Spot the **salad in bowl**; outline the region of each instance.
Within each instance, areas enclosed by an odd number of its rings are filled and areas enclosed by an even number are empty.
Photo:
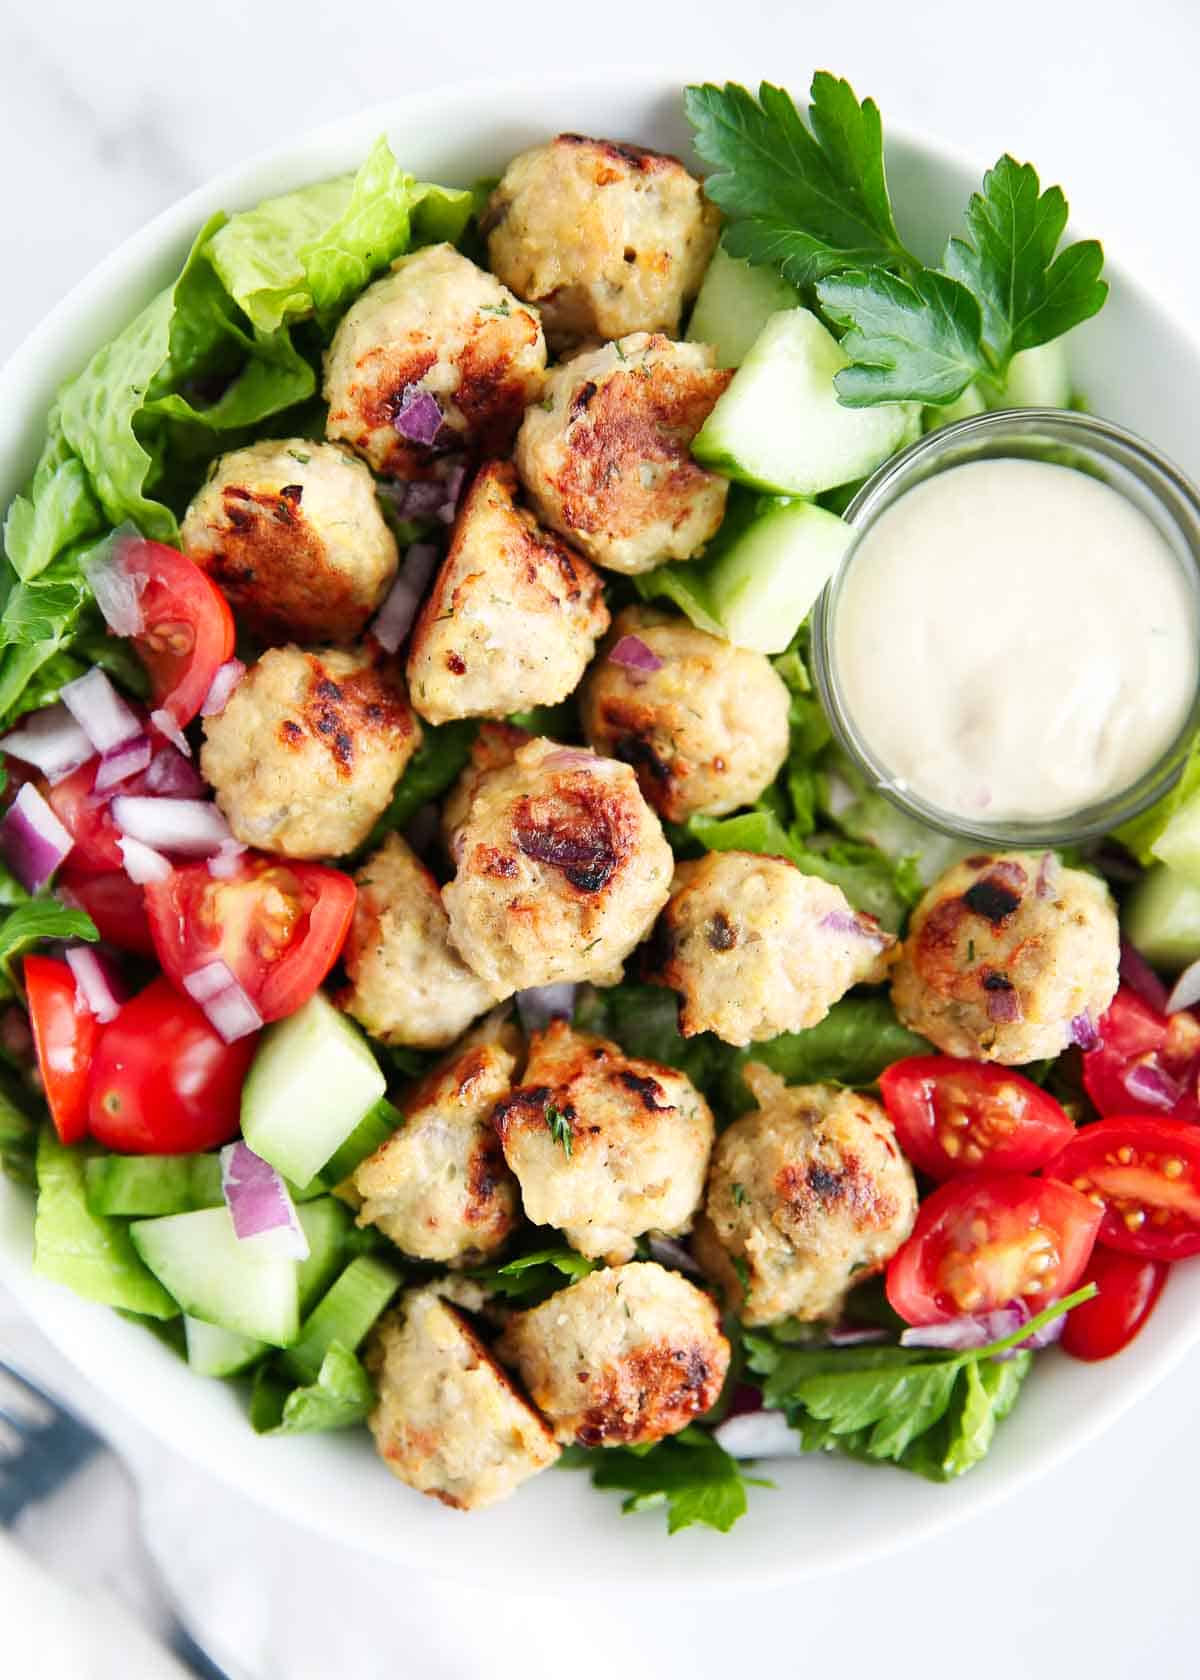
[[[771,1459],[817,1451],[950,1482],[983,1460],[1037,1360],[1118,1355],[1148,1320],[1173,1265],[1200,1251],[1200,851],[1196,839],[1196,521],[1191,487],[1149,448],[1086,415],[1061,340],[1106,303],[1099,245],[1065,241],[1066,200],[1007,155],[984,178],[932,267],[910,253],[892,213],[877,108],[822,71],[804,116],[780,88],[690,87],[684,96],[704,174],[631,138],[549,134],[472,187],[419,182],[382,138],[357,170],[207,221],[175,279],[58,391],[34,479],[7,511],[0,689],[5,788],[1,1153],[35,1198],[34,1270],[144,1323],[204,1382],[232,1383],[261,1435],[364,1428],[398,1479],[460,1511],[490,1506],[550,1468],[582,1469],[634,1511],[665,1505],[669,1527],[731,1528]],[[965,528],[979,551],[1028,558],[1062,648],[1051,669],[1030,651],[1008,710],[994,696],[1022,660],[1002,613],[938,589],[876,647],[851,584],[875,546],[893,575]],[[1139,541],[1160,593],[1097,678],[1097,639],[1051,617],[1077,601],[1083,529]],[[846,720],[856,648],[917,755],[903,776]],[[960,694],[933,714],[916,673],[971,623],[988,630]],[[1079,767],[1034,802],[1007,770],[1040,750]],[[1164,676],[1145,710],[1146,647]]]

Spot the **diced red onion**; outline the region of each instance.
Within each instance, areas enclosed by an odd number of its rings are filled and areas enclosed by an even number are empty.
[[[443,480],[434,480],[409,482],[393,481],[379,486],[380,493],[385,495],[392,504],[399,518],[417,521],[437,518],[446,499],[446,486]]]
[[[142,734],[142,725],[138,717],[121,697],[103,670],[94,666],[81,677],[65,685],[60,692],[61,700],[75,718],[97,752],[105,754]]]
[[[193,764],[171,745],[163,745],[156,751],[146,772],[145,787],[148,792],[167,797],[189,797],[202,796],[205,791],[204,781]]]
[[[44,774],[52,785],[65,778],[94,754],[93,743],[65,705],[59,702],[28,714],[21,719],[19,727],[0,737],[0,749],[25,763],[31,764]]]
[[[564,748],[546,756],[542,761],[543,768],[550,769],[595,768],[598,761],[595,754],[584,749]]]
[[[184,978],[184,989],[203,1010],[212,1025],[227,1044],[258,1030],[263,1024],[261,1015],[228,966],[219,958],[204,965]]]
[[[108,542],[92,551],[84,560],[84,571],[101,613],[110,629],[118,636],[131,637],[138,635],[143,627],[143,616],[139,600],[149,578],[130,564],[131,546],[141,540],[135,530],[122,528]]]
[[[202,800],[153,796],[117,795],[110,807],[114,821],[124,835],[166,852],[198,857],[207,857],[219,851],[232,837],[226,821],[215,804]]]
[[[436,510],[437,516],[445,524],[452,524],[456,517],[466,475],[466,465],[460,462],[451,467],[444,482],[445,499]]]
[[[628,634],[621,637],[607,654],[608,661],[616,665],[641,672],[650,673],[662,669],[663,661],[643,640],[636,635]]]
[[[1100,1048],[1102,1042],[1098,1031],[1090,1015],[1085,1011],[1072,1018],[1069,1028],[1070,1042],[1083,1051],[1089,1052]]]
[[[828,1330],[826,1338],[828,1345],[832,1347],[843,1347],[872,1344],[886,1341],[888,1334],[885,1329],[874,1327],[833,1326]]]
[[[438,551],[433,544],[410,544],[400,569],[384,602],[370,627],[371,632],[386,652],[395,653],[407,636],[438,561]]]
[[[800,1456],[802,1449],[800,1434],[789,1426],[785,1414],[778,1410],[764,1409],[728,1417],[712,1431],[713,1437],[724,1450],[737,1459],[774,1459]]]
[[[1023,1020],[1023,1010],[1019,996],[1014,987],[1010,986],[987,991],[987,1012],[990,1020],[998,1024],[1009,1024]]]
[[[93,785],[93,793],[100,794],[106,792],[146,770],[151,762],[153,747],[148,736],[140,735],[105,753],[98,767]]]
[[[1119,973],[1122,981],[1152,1008],[1161,1013],[1167,1013],[1168,992],[1166,987],[1138,950],[1126,940],[1122,939],[1120,949]]]
[[[188,760],[193,756],[191,746],[173,714],[165,707],[151,711],[150,720],[153,726]]]
[[[215,959],[188,974],[184,980],[184,989],[193,1000],[202,1005],[235,983],[235,977],[225,962],[219,959]]]
[[[0,824],[0,849],[17,879],[31,894],[40,891],[72,849],[72,837],[31,782],[21,787]]]
[[[240,873],[242,856],[247,849],[243,843],[232,840],[222,845],[217,853],[208,859],[207,868],[211,877],[219,879],[232,879]]]
[[[77,995],[87,1010],[103,1025],[116,1017],[127,994],[115,965],[102,954],[82,945],[68,946],[64,954],[76,983]]]
[[[522,1025],[527,1032],[542,1030],[552,1019],[561,1018],[570,1021],[573,1016],[578,988],[574,983],[563,982],[517,991],[515,1001]]]
[[[436,395],[413,383],[407,387],[403,395],[401,406],[393,420],[394,430],[407,441],[422,446],[433,446],[445,422],[442,407]]]
[[[704,1275],[702,1269],[684,1245],[674,1239],[659,1234],[652,1234],[647,1237],[647,1246],[653,1259],[666,1268],[699,1278]]]
[[[867,918],[848,911],[834,910],[822,917],[820,925],[831,930],[851,936],[861,938],[877,945],[886,944],[886,938],[878,927],[871,927]]]
[[[290,1193],[281,1175],[240,1140],[220,1151],[222,1191],[238,1240],[257,1239],[275,1255],[300,1260],[308,1258],[309,1245],[298,1219]]]
[[[1036,885],[1036,897],[1045,898],[1051,896],[1054,890],[1053,876],[1056,872],[1057,860],[1055,853],[1048,850],[1042,854]]]
[[[1200,1001],[1200,958],[1184,969],[1176,981],[1166,1001],[1166,1013],[1173,1014],[1188,1009]]]
[[[1122,1083],[1129,1096],[1146,1105],[1166,1111],[1173,1109],[1182,1097],[1184,1086],[1151,1061],[1132,1063],[1123,1073]]]
[[[233,692],[243,678],[246,668],[242,661],[233,657],[220,666],[214,676],[208,692],[200,708],[200,716],[207,718],[221,713]]]
[[[906,1328],[900,1336],[900,1346],[964,1351],[988,1345],[1019,1330],[1027,1320],[1020,1309],[1012,1305],[987,1313],[967,1314],[944,1322]]]
[[[143,885],[164,880],[172,874],[172,866],[169,860],[158,851],[133,838],[125,837],[118,840],[118,847],[122,855],[125,872],[135,885]]]

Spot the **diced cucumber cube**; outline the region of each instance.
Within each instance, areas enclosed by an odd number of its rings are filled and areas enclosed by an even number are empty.
[[[713,611],[728,638],[738,646],[774,655],[787,649],[829,578],[836,571],[852,536],[850,528],[836,515],[805,501],[764,500],[762,511],[723,548],[706,580]]]
[[[1150,869],[1132,889],[1122,908],[1122,925],[1127,938],[1153,966],[1171,972],[1178,972],[1200,957],[1200,885],[1172,869],[1159,865]]]
[[[1154,854],[1187,881],[1200,886],[1200,795],[1193,795],[1176,810],[1152,847]]]
[[[188,1366],[202,1376],[228,1377],[244,1370],[267,1351],[267,1343],[186,1315],[184,1321]]]
[[[228,1209],[224,1206],[136,1222],[129,1226],[129,1234],[140,1257],[185,1314],[275,1346],[284,1346],[296,1339],[299,1323],[297,1262],[266,1251],[256,1238],[238,1239]]]
[[[716,348],[719,367],[735,368],[743,362],[772,313],[797,307],[801,301],[799,291],[773,269],[753,265],[731,255],[719,245],[704,276],[693,310],[686,336],[689,341],[706,343]]]
[[[353,1228],[353,1215],[345,1205],[330,1196],[326,1195],[297,1207],[297,1217],[309,1244],[309,1256],[299,1263],[297,1282],[299,1311],[302,1315],[308,1312],[326,1291],[342,1267],[347,1256],[347,1240]]]

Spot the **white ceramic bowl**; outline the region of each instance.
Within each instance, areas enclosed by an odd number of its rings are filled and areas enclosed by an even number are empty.
[[[30,1199],[0,1181],[0,1274],[45,1332],[93,1383],[178,1449],[244,1492],[302,1524],[405,1565],[461,1580],[494,1581],[514,1556],[545,1556],[548,1547],[570,1559],[571,1588],[704,1591],[773,1585],[867,1560],[983,1510],[1097,1435],[1166,1375],[1200,1336],[1200,1263],[1177,1270],[1150,1325],[1123,1357],[1092,1367],[1045,1355],[985,1463],[954,1485],[933,1486],[905,1473],[818,1456],[772,1467],[778,1490],[751,1491],[752,1510],[729,1537],[695,1528],[668,1540],[661,1512],[623,1518],[616,1495],[595,1492],[579,1473],[547,1473],[500,1507],[466,1518],[405,1490],[377,1462],[365,1432],[265,1441],[254,1436],[233,1388],[195,1376],[150,1334],[32,1274]],[[679,83],[648,72],[450,88],[383,105],[281,146],[204,187],[159,217],[108,259],[58,306],[0,373],[0,507],[25,483],[36,457],[52,392],[177,271],[194,232],[212,211],[246,207],[268,195],[355,167],[384,130],[404,166],[426,177],[464,184],[496,172],[520,149],[562,129],[624,138],[688,154]],[[1192,395],[1200,386],[1200,346],[1113,263],[1111,299],[1100,317],[1075,335],[1075,376],[1096,411],[1143,433],[1193,475],[1200,474]],[[911,243],[933,258],[981,172],[937,145],[893,135],[887,158],[900,221]]]

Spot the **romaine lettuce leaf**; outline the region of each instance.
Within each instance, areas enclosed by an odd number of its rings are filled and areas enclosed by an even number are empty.
[[[881,996],[854,996],[841,999],[820,1023],[800,1033],[786,1033],[730,1055],[724,1089],[725,1104],[735,1113],[745,1110],[753,1102],[741,1078],[741,1069],[750,1061],[766,1065],[792,1085],[829,1081],[851,1086],[871,1086],[887,1066],[905,1057],[930,1053],[931,1045],[901,1025],[888,999]]]

